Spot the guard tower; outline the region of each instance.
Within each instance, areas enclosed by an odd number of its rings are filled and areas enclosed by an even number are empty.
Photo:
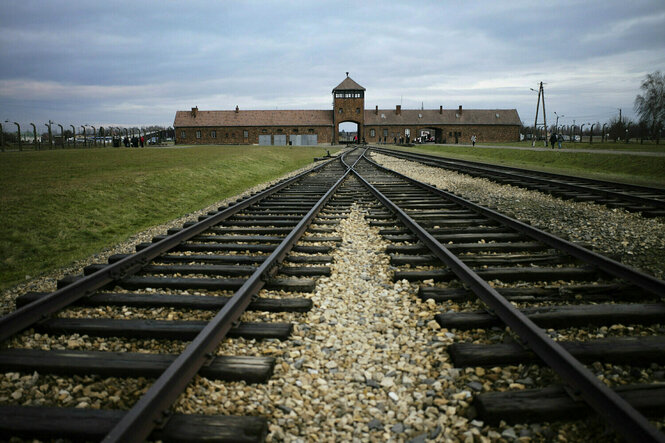
[[[333,144],[339,143],[339,124],[345,122],[353,122],[357,124],[358,128],[358,137],[359,141],[363,139],[364,135],[364,95],[365,89],[349,77],[346,71],[347,77],[336,87],[332,90],[333,96]]]

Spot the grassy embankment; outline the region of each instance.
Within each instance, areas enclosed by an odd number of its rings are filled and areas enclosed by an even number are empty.
[[[416,147],[403,149],[438,155],[446,157],[547,171],[561,174],[570,175],[656,187],[665,188],[665,156],[648,156],[630,155],[629,153],[613,154],[597,152],[592,153],[580,152],[565,148],[561,150],[538,150],[515,149],[482,147],[474,148],[467,146],[435,145],[417,145]],[[624,150],[626,145],[617,144],[620,150]],[[661,152],[665,152],[665,146],[661,145]],[[576,148],[581,149],[578,145],[590,145],[577,143]],[[600,149],[608,149],[607,145]],[[654,150],[656,145],[650,145]]]
[[[587,142],[589,137],[585,136],[584,142],[562,142],[563,149],[582,150],[614,150],[640,152],[656,152],[665,153],[665,139],[658,144],[653,141],[645,141],[643,143],[633,140],[630,143],[609,141],[601,142],[599,137],[592,143]],[[526,140],[519,142],[481,143],[476,144],[480,146],[493,146],[532,147],[532,141]],[[545,143],[541,140],[535,143],[535,148],[543,148]],[[551,146],[548,143],[548,148]]]
[[[201,146],[184,149],[124,149],[62,150],[0,154],[0,219],[3,228],[0,232],[0,290],[26,279],[26,275],[35,276],[58,268],[120,242],[143,230],[205,207],[253,186],[273,179],[312,162],[313,158],[325,154],[325,149],[314,147]]]

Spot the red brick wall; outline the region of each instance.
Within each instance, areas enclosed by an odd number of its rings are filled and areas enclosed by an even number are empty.
[[[263,127],[198,127],[176,128],[176,144],[258,144],[259,140],[259,135],[274,135],[283,134],[287,135],[287,144],[289,139],[288,135],[299,135],[316,134],[318,137],[318,143],[330,143],[332,139],[332,127],[310,126],[294,126],[274,127],[267,126]],[[212,131],[216,131],[216,137],[212,137]],[[196,137],[197,131],[200,131],[200,138]],[[244,137],[244,131],[247,131],[247,137]],[[184,130],[186,137],[181,137]]]
[[[435,129],[442,129],[442,137],[446,143],[455,143],[455,132],[462,133],[458,137],[459,143],[465,144],[469,144],[471,136],[475,134],[478,142],[506,142],[519,141],[519,126],[507,126],[463,125],[456,126],[448,125],[412,126],[404,125],[376,126],[372,125],[365,127],[365,138],[368,143],[376,143],[380,140],[383,141],[383,130],[388,129],[387,142],[393,143],[393,137],[399,138],[404,136],[405,129],[410,129],[410,136],[412,140],[420,134],[420,130]],[[371,129],[375,130],[375,136],[371,136]]]

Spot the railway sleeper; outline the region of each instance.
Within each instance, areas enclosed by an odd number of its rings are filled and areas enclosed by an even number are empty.
[[[495,288],[498,292],[508,300],[514,302],[560,301],[574,299],[578,299],[586,301],[613,301],[622,300],[643,301],[647,300],[658,301],[658,297],[632,285],[624,284],[597,284],[579,284],[551,287],[529,287],[507,288]],[[424,300],[431,298],[437,302],[454,301],[462,301],[476,299],[475,295],[470,289],[456,288],[442,288],[421,286],[418,293],[419,297]]]
[[[485,422],[491,425],[496,425],[502,420],[510,423],[549,422],[563,420],[578,420],[594,415],[593,410],[583,401],[574,401],[563,386],[546,387],[548,388],[500,392],[491,392],[478,395],[474,398],[473,404],[480,418]],[[613,388],[615,392],[645,416],[662,417],[665,413],[665,385],[625,385]]]
[[[107,377],[159,377],[179,355],[173,354],[153,354],[126,352],[113,352],[65,350],[8,349],[0,351],[0,364],[4,371],[12,371],[30,373],[36,371],[41,374],[82,375],[95,374]],[[198,374],[206,378],[227,381],[244,381],[248,383],[265,383],[272,376],[276,360],[272,357],[238,356],[215,356],[199,370]]]
[[[474,254],[470,255],[462,255],[457,257],[470,267],[479,266],[529,265],[531,264],[538,265],[548,265],[578,263],[579,261],[569,256],[561,254],[509,254],[481,255]],[[445,266],[439,259],[431,255],[404,255],[390,254],[391,262],[392,266],[401,266],[405,265],[420,266]]]
[[[53,318],[35,324],[34,329],[40,333],[57,334],[73,334],[108,337],[123,337],[149,339],[166,339],[186,341],[193,340],[203,329],[209,323],[205,321],[182,321],[131,319],[64,318]],[[241,322],[227,332],[227,337],[262,340],[270,338],[284,340],[290,336],[293,327],[292,323]]]
[[[452,241],[454,243],[464,243],[481,241],[482,240],[487,242],[492,241],[524,241],[529,239],[529,237],[519,233],[513,232],[489,232],[467,233],[455,233],[451,234],[431,233],[437,241],[447,243]],[[405,235],[385,235],[384,238],[389,241],[396,242],[414,242],[418,240],[415,235],[403,234]]]
[[[78,299],[75,305],[96,307],[103,306],[124,306],[138,308],[145,308],[162,307],[180,309],[218,310],[224,307],[231,297],[211,295],[186,295],[159,293],[152,292],[148,294],[122,293],[98,293]],[[312,300],[304,297],[294,298],[264,298],[260,297],[249,303],[248,310],[274,312],[305,312],[310,310],[312,306]],[[18,308],[37,300],[49,294],[48,292],[29,292],[15,299]]]
[[[24,406],[0,406],[0,436],[4,438],[17,437],[51,439],[55,436],[82,441],[100,441],[111,431],[127,412],[122,410],[103,410]],[[264,441],[268,431],[268,423],[265,417],[180,414],[173,414],[160,426],[154,429],[148,438],[152,440],[162,440],[170,442],[224,442],[251,443]]]
[[[274,251],[278,245],[272,244],[266,245],[244,244],[216,244],[184,243],[170,249],[169,252],[182,252],[186,251],[195,252],[237,251],[238,252],[263,252],[268,253]],[[296,245],[290,250],[293,252],[316,254],[328,254],[334,249],[330,246],[316,246]],[[140,251],[152,245],[150,243],[141,243],[136,246],[136,250]]]
[[[245,283],[246,279],[239,278],[229,279],[197,278],[179,278],[130,276],[107,284],[104,288],[112,288],[117,286],[128,289],[162,288],[188,290],[194,290],[198,289],[215,291],[224,290],[237,290]],[[309,279],[277,279],[273,278],[266,282],[265,289],[279,290],[295,292],[311,292],[315,289],[316,281]],[[85,276],[67,276],[57,282],[58,289],[66,286],[84,277]]]
[[[618,364],[628,364],[634,366],[647,366],[653,363],[660,364],[665,364],[665,336],[649,336],[645,337],[615,337],[593,340],[584,342],[572,341],[557,342],[562,347],[582,363],[591,363],[596,362]],[[449,347],[448,351],[456,367],[473,367],[482,366],[487,367],[539,363],[543,362],[536,354],[526,348],[520,343],[512,341],[508,343],[490,344],[456,343]]]
[[[496,243],[468,243],[448,244],[444,245],[448,250],[455,253],[476,252],[506,252],[547,251],[552,248],[539,242],[498,242]],[[386,253],[391,254],[391,253],[408,255],[413,254],[428,254],[430,251],[425,245],[417,244],[415,245],[389,245],[386,249]]]
[[[609,325],[616,324],[652,324],[661,323],[665,315],[665,303],[637,303],[633,304],[586,304],[559,306],[551,306],[535,307],[520,309],[522,313],[539,326],[543,328],[561,328]],[[472,312],[448,313],[436,314],[435,319],[444,328],[465,330],[474,329],[488,329],[494,327],[504,327],[502,321],[496,316],[485,311],[476,311]]]
[[[528,281],[558,281],[562,280],[591,281],[598,279],[602,274],[597,269],[588,267],[500,267],[498,268],[490,268],[474,269],[475,273],[485,280],[499,280],[503,282]],[[405,279],[409,281],[421,281],[431,279],[440,282],[445,282],[456,280],[457,276],[453,271],[447,270],[398,270],[394,272],[394,281]]]

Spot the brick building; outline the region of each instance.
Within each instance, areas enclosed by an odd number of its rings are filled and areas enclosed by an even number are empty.
[[[516,109],[499,109],[487,110],[465,109],[460,106],[456,109],[412,110],[402,110],[400,104],[391,110],[377,109],[365,110],[365,89],[348,76],[333,91],[333,110],[242,110],[238,107],[229,111],[199,111],[197,107],[187,111],[177,111],[174,123],[177,144],[214,144],[309,145],[320,143],[338,143],[339,125],[346,122],[356,123],[359,140],[365,139],[369,143],[422,140],[428,139],[440,143],[469,143],[471,135],[476,135],[478,142],[518,141],[521,122]]]

